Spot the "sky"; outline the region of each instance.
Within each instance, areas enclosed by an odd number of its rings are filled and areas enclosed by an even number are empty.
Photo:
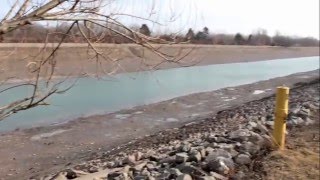
[[[249,34],[260,28],[267,30],[269,35],[274,35],[277,31],[284,35],[297,36],[311,36],[319,39],[319,0],[108,0],[112,3],[103,9],[104,13],[117,12],[130,14],[147,18],[161,23],[161,25],[132,18],[119,17],[125,24],[132,25],[130,24],[140,25],[143,23],[147,23],[153,31],[162,33],[171,32],[186,32],[188,28],[192,28],[196,31],[200,30],[205,26],[209,28],[210,32],[215,33],[235,33],[239,32],[245,34]],[[11,0],[0,0],[0,18],[7,11]]]

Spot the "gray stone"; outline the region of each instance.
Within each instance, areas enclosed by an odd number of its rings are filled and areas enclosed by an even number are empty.
[[[206,151],[204,147],[199,147],[198,150],[200,153],[202,158],[205,158],[206,156]]]
[[[194,166],[189,163],[183,163],[179,165],[176,168],[180,170],[183,173],[185,173],[197,176],[205,176],[206,174],[201,168],[197,167]]]
[[[233,150],[228,151],[232,157],[232,158],[238,155],[239,154],[235,149],[231,149]]]
[[[192,177],[188,174],[182,174],[178,176],[177,179],[178,180],[192,180]]]
[[[111,172],[113,173],[109,173],[108,176],[108,180],[129,180],[128,174],[127,173],[119,172]]]
[[[161,173],[157,171],[150,171],[151,175],[151,176],[156,177],[162,176],[161,175]],[[167,172],[169,175],[169,176],[171,175]]]
[[[314,111],[319,110],[319,106],[314,105],[316,104],[311,103],[309,106],[310,109]]]
[[[245,180],[246,178],[245,174],[241,171],[238,171],[234,176],[233,174],[232,179],[235,180]]]
[[[251,142],[245,142],[239,147],[239,151],[243,153],[248,153],[252,155],[257,153],[260,149],[260,147],[258,145],[254,144]]]
[[[245,141],[249,138],[247,137],[250,137],[250,131],[247,129],[238,129],[240,130],[233,131],[230,133],[229,134],[229,138],[233,140],[241,141]]]
[[[245,154],[240,154],[235,158],[235,162],[238,164],[243,165],[249,165],[251,163],[251,159],[249,155]]]
[[[170,157],[166,157],[160,160],[159,161],[160,164],[162,164],[166,163],[171,164],[175,162],[176,161],[176,157],[174,156],[168,156]]]
[[[216,142],[219,143],[230,143],[234,142],[224,137],[218,136],[220,137],[216,137]]]
[[[146,164],[146,168],[150,171],[155,170],[157,169],[155,164],[153,164],[150,162]]]
[[[300,107],[296,108],[295,107],[292,111],[293,114],[298,114],[300,110]]]
[[[160,175],[156,178],[161,180],[165,180],[169,179],[170,175],[171,175],[168,171],[164,171],[164,172],[160,174]]]
[[[310,110],[305,108],[303,108],[296,114],[299,118],[300,117],[303,119],[305,119],[310,116]]]
[[[77,177],[77,173],[70,169],[66,170],[65,174],[66,172],[65,177],[69,179],[73,179]]]
[[[228,178],[222,175],[215,172],[210,172],[210,175],[216,179],[221,180],[228,180]]]
[[[234,164],[231,158],[227,158],[222,156],[217,156],[219,157],[207,158],[206,159],[207,164],[206,167],[207,170],[216,172],[222,174],[229,174],[229,172],[233,171],[234,168]]]
[[[206,154],[209,154],[215,150],[211,147],[206,147],[205,150],[206,150]]]
[[[274,120],[274,116],[270,114],[269,113],[266,117],[266,121],[273,121]]]
[[[147,176],[147,177],[151,175],[151,174],[146,168],[142,170],[144,171],[141,172],[141,175]]]
[[[154,155],[157,153],[153,150],[149,150],[145,153],[144,153],[142,158],[150,158],[150,156]]]
[[[266,121],[266,123],[265,123],[267,126],[268,127],[271,129],[275,128],[274,127],[274,121]]]
[[[191,148],[191,145],[188,143],[184,144],[182,144],[179,149],[181,153],[182,152],[189,152]]]
[[[234,145],[233,144],[219,143],[219,145],[218,143],[216,147],[227,151],[229,152],[230,151],[233,149],[234,149]]]
[[[113,161],[108,162],[106,163],[106,167],[111,168],[112,168],[116,167],[116,163]]]
[[[99,171],[99,169],[97,167],[91,166],[88,170],[89,173],[94,173]]]
[[[174,175],[172,176],[177,177],[182,174],[180,170],[176,168],[171,168],[169,171],[171,175]]]
[[[211,143],[216,142],[217,138],[215,135],[209,135],[206,139],[207,142]]]
[[[311,125],[315,123],[315,121],[310,119],[311,118],[306,118],[305,123],[305,125]]]
[[[248,124],[252,129],[255,129],[257,127],[257,123],[252,121],[249,121]]]
[[[263,138],[257,133],[251,131],[250,133],[251,135],[248,139],[248,141],[255,143],[259,142],[260,140],[260,142],[263,141]]]
[[[148,180],[156,180],[156,178],[152,176],[150,176],[149,175]]]
[[[147,176],[142,175],[138,175],[134,177],[134,180],[147,180],[150,178]]]
[[[212,176],[200,176],[202,177],[198,177],[195,179],[202,180],[215,180],[217,179]]]
[[[231,158],[227,158],[220,156],[216,158],[211,160],[207,160],[207,164],[206,168],[207,170],[216,172],[220,174],[228,174],[234,170],[234,163],[232,159]]]
[[[182,163],[187,161],[189,157],[187,153],[178,153],[176,154],[176,158],[175,158],[177,163]]]
[[[202,157],[200,152],[196,150],[195,150],[191,152],[189,158],[190,161],[200,162]]]
[[[292,123],[293,125],[297,125],[305,123],[304,122],[304,120],[300,117],[291,117],[290,121],[286,122],[288,123]]]
[[[68,180],[67,176],[66,178],[67,172],[60,172],[60,173],[51,178],[50,180]]]
[[[209,153],[205,160],[208,161],[212,161],[216,159],[218,157],[232,158],[231,154],[227,151],[222,149],[215,149],[217,150],[213,150],[210,154]]]
[[[149,158],[149,160],[159,162],[160,160],[165,158],[166,156],[167,155],[159,154],[153,154],[155,155],[151,155]]]
[[[268,148],[268,149],[272,148],[273,144],[271,137],[265,134],[261,136],[263,137],[261,138],[264,138],[264,143],[263,148]]]
[[[262,123],[258,122],[257,121],[257,125],[256,129],[260,131],[261,133],[265,134],[269,132],[269,131],[266,126],[265,127]]]

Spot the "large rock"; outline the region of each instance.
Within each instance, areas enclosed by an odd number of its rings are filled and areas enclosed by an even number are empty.
[[[191,148],[191,144],[190,144],[186,142],[182,144],[181,144],[179,148],[179,151],[182,152],[189,152]]]
[[[232,158],[231,154],[227,151],[222,149],[216,149],[214,150],[208,154],[208,155],[205,160],[208,161],[212,161],[216,159],[218,157]]]
[[[158,161],[160,162],[158,163],[162,164],[166,163],[171,164],[175,162],[176,161],[176,157],[174,156],[169,156],[164,158]]]
[[[188,154],[186,153],[177,153],[176,156],[176,163],[181,163],[186,162],[189,158]]]
[[[260,146],[255,144],[251,142],[243,142],[239,148],[238,151],[244,153],[244,154],[248,153],[252,155],[257,153],[260,149]]]
[[[190,151],[189,161],[191,161],[200,162],[202,158],[202,156],[200,152],[196,150],[192,150],[194,151]]]
[[[129,180],[128,174],[123,172],[112,172],[114,173],[109,173],[107,178],[109,179],[107,180]]]
[[[228,180],[228,178],[222,175],[215,172],[210,172],[210,175],[216,179],[219,180]]]
[[[156,170],[157,169],[156,164],[157,163],[152,163],[153,161],[149,162],[148,162],[145,167],[150,171]]]
[[[66,178],[67,172],[60,172],[60,173],[49,179],[52,180],[68,180],[67,176]]]
[[[248,138],[248,142],[249,141],[255,144],[259,144],[263,143],[264,139],[257,133],[251,131],[250,134],[252,135]]]
[[[261,123],[259,122],[257,122],[257,125],[255,129],[260,131],[261,133],[266,134],[269,132],[268,128]]]
[[[238,164],[243,165],[249,165],[251,163],[251,159],[249,155],[245,154],[240,154],[235,158],[235,162]]]
[[[192,180],[192,177],[188,174],[182,174],[178,176],[177,179],[178,180]]]
[[[247,129],[238,129],[240,130],[233,131],[229,133],[229,138],[233,140],[240,141],[247,141],[248,139],[251,135],[249,130]]]
[[[182,174],[180,170],[176,168],[171,168],[169,171],[172,176],[174,176],[174,178],[175,178]]]
[[[194,176],[206,176],[206,174],[201,168],[197,167],[194,166],[189,163],[183,163],[179,165],[175,168],[179,169],[182,173],[186,173]]]
[[[310,116],[310,110],[305,108],[301,108],[300,111],[296,114],[299,118],[300,117],[305,120],[307,118]]]
[[[211,171],[218,172],[216,173],[223,174],[230,174],[234,172],[234,163],[232,159],[230,158],[228,158],[220,156],[219,157],[212,159],[206,159],[207,164],[206,169],[206,170]]]

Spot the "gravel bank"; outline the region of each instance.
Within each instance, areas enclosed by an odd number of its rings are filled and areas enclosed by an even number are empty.
[[[97,154],[91,157],[91,160],[60,172],[45,177],[44,179],[131,179],[177,179],[181,180],[198,179],[259,179],[263,176],[258,173],[253,173],[256,160],[270,152],[271,148],[271,144],[270,133],[273,127],[273,120],[274,96],[243,104],[238,107],[218,112],[216,115],[193,123],[189,123],[179,128],[175,128],[163,131],[153,135],[140,138],[118,147],[110,151]],[[287,120],[288,128],[288,134],[290,134],[290,128],[299,125],[304,125],[306,126],[314,124],[319,118],[313,115],[319,112],[319,79],[308,83],[298,83],[295,88],[290,91],[290,112]]]

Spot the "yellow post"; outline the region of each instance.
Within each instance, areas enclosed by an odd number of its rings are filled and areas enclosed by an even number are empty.
[[[289,93],[289,89],[290,88],[281,86],[277,88],[276,98],[275,117],[274,127],[273,136],[274,144],[281,150],[283,150],[285,146],[285,140],[286,124],[286,120],[288,113],[288,101]]]

